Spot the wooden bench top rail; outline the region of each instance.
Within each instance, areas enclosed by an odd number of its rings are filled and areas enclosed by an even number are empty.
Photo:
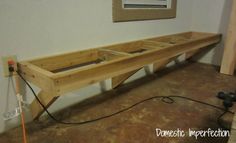
[[[186,54],[186,59],[191,57],[200,49],[219,42],[221,38],[221,34],[217,34],[194,32],[187,32],[164,36],[145,39],[97,48],[53,56],[35,59],[18,63],[19,68],[24,77],[30,82],[41,88],[42,90],[39,95],[41,96],[42,100],[46,102],[45,105],[51,105],[52,101],[55,101],[56,97],[60,96],[66,93],[80,88],[109,78],[113,78],[113,87],[117,87],[119,85],[130,76],[146,65],[154,63],[155,69],[158,69],[176,58],[182,54]],[[41,112],[40,106],[36,102],[32,102],[32,113],[35,118],[39,116]]]

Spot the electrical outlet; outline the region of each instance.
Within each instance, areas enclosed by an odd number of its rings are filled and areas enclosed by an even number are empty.
[[[9,70],[8,61],[15,61],[13,62],[17,63],[17,59],[16,55],[12,55],[10,56],[2,57],[2,61],[4,76],[6,77],[10,76]]]

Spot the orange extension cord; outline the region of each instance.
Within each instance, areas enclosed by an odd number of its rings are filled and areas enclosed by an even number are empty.
[[[19,109],[20,107],[21,113],[21,123],[22,127],[23,139],[23,143],[27,143],[26,131],[25,124],[25,120],[23,111],[22,106],[21,100],[18,99]],[[22,97],[18,97],[18,96],[22,96],[18,94],[17,96],[17,98],[21,98]]]
[[[26,131],[25,124],[25,120],[23,111],[22,106],[22,96],[20,94],[20,86],[18,74],[15,72],[13,72],[12,75],[14,76],[15,82],[16,87],[15,85],[16,96],[18,101],[18,102],[21,114],[21,122],[23,137],[23,143],[27,143]],[[13,62],[15,61],[10,61],[9,60],[8,65],[13,67],[14,69],[14,71],[16,71],[16,63]]]

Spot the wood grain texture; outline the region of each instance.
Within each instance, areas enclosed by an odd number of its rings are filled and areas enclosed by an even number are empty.
[[[231,129],[231,133],[228,143],[236,143],[236,115],[234,115],[234,119],[233,120]]]
[[[191,58],[201,50],[198,49],[196,50],[195,50],[188,52],[185,53],[185,60],[187,60]]]
[[[120,84],[139,69],[149,64],[155,63],[156,69],[159,69],[178,56],[185,53],[189,53],[219,42],[221,39],[221,35],[217,34],[193,32],[182,33],[164,36],[138,40],[136,41],[118,44],[88,50],[64,54],[22,62],[18,64],[20,71],[24,77],[24,78],[42,89],[42,90],[38,95],[43,102],[44,105],[48,107],[60,96],[72,91],[107,79],[116,77],[113,81],[113,87],[117,86]],[[39,117],[42,113],[42,109],[35,99],[31,105],[33,117]],[[69,69],[57,72],[51,72],[51,70],[56,69],[64,68],[66,67]],[[89,64],[89,61],[97,60],[101,60],[101,62]],[[77,64],[85,65],[87,66],[69,68]]]
[[[226,38],[224,50],[223,58],[221,66],[221,68],[220,72],[224,74],[231,75],[235,74],[234,73],[236,61],[236,1],[234,0],[232,5],[232,9],[231,13],[230,20],[228,28],[228,32]]]
[[[141,69],[138,69],[133,71],[117,76],[113,77],[112,80],[112,87],[113,89],[118,87],[120,85],[126,80],[140,70]]]
[[[179,45],[175,45],[164,49],[159,50],[155,50],[129,57],[120,58],[120,59],[109,62],[104,63],[99,65],[95,65],[90,68],[83,69],[79,70],[73,70],[62,72],[52,76],[52,77],[56,82],[56,86],[58,86],[60,90],[59,93],[62,94],[69,91],[85,86],[101,81],[105,79],[130,72],[136,69],[141,68],[145,65],[162,60],[169,58],[171,58],[190,51],[202,48],[212,44],[216,43],[221,39],[217,36],[213,36],[205,39],[201,39],[193,41]]]
[[[40,91],[38,95],[37,95],[40,100],[45,107],[47,108],[54,102],[55,102],[58,97],[52,93],[41,91]],[[39,118],[41,114],[42,115],[44,111],[44,110],[37,100],[35,98],[32,103],[30,105],[31,113],[34,120]]]
[[[174,60],[179,56],[175,56],[177,57],[173,57],[168,59],[161,60],[153,64],[153,71],[156,72],[166,67],[166,65],[170,63],[170,62]]]
[[[54,82],[50,77],[54,74],[49,71],[43,69],[39,67],[28,62],[22,62],[18,63],[18,68],[21,74],[25,79],[31,83],[35,84],[36,85],[42,89],[46,91],[50,91],[55,90],[54,87]]]

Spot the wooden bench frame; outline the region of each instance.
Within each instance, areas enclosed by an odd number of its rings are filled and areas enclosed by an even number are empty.
[[[41,90],[38,94],[39,99],[47,108],[60,96],[64,95],[66,93],[85,86],[110,78],[112,78],[112,87],[114,88],[118,86],[137,71],[146,65],[154,63],[154,69],[157,70],[163,67],[171,61],[178,57],[180,55],[185,54],[187,59],[191,57],[201,49],[210,45],[218,43],[221,39],[221,35],[217,34],[193,32],[185,32],[187,33],[182,33],[153,38],[146,39],[103,47],[70,53],[47,57],[26,61],[19,62],[18,65],[19,70],[26,80],[38,86]],[[36,119],[45,111],[35,99],[30,105],[33,118]]]

